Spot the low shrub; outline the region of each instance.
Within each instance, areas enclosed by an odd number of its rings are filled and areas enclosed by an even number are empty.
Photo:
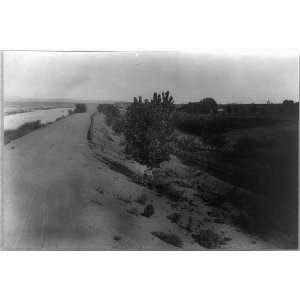
[[[144,209],[143,213],[141,215],[145,217],[151,217],[154,213],[154,206],[150,204],[148,204]]]

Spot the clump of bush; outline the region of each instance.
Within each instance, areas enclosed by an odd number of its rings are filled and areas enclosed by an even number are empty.
[[[86,104],[76,104],[75,107],[74,113],[82,113],[86,112],[87,108],[86,109]]]
[[[141,215],[145,217],[149,217],[148,218],[152,216],[153,215],[155,210],[154,211],[154,206],[150,204],[148,204],[144,209],[143,213]]]
[[[165,93],[159,94],[155,93],[150,101],[146,99],[143,100],[141,96],[137,98],[134,96],[134,101],[128,108],[125,116],[124,125],[124,133],[126,140],[126,152],[130,154],[138,161],[151,167],[159,165],[162,162],[169,159],[170,149],[169,143],[174,129],[171,119],[172,112],[174,111],[174,105],[173,98],[168,91]]]

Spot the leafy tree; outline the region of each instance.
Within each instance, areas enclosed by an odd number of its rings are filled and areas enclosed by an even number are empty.
[[[169,142],[174,128],[171,121],[171,115],[174,110],[174,105],[173,98],[168,91],[161,94],[154,93],[153,97],[150,101],[147,99],[143,100],[141,96],[135,97],[133,103],[128,108],[125,117],[124,133],[126,140],[126,151],[131,154],[132,154],[135,159],[150,166],[155,166],[163,161],[168,159],[170,151],[168,143]]]
[[[86,110],[86,104],[77,104],[76,103],[74,112],[77,113],[82,113],[86,112],[87,108]]]
[[[212,112],[216,111],[218,106],[216,101],[212,98],[205,98],[201,100],[200,103],[203,107],[205,107],[208,111]]]
[[[285,105],[289,105],[294,104],[294,101],[293,100],[289,100],[287,99],[283,101],[284,106]]]
[[[208,97],[209,98],[204,98],[200,101],[196,102],[190,102],[187,104],[182,106],[181,110],[182,110],[189,113],[202,113],[204,114],[213,113],[217,111],[218,105],[216,101],[212,98]]]

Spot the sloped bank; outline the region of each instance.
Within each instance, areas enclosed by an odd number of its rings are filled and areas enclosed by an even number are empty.
[[[132,181],[162,196],[170,208],[171,212],[166,217],[170,222],[175,224],[187,233],[194,242],[207,248],[246,249],[268,249],[273,247],[270,243],[264,242],[259,238],[244,232],[240,229],[242,221],[247,223],[248,216],[243,214],[235,207],[234,202],[239,201],[246,203],[251,202],[255,195],[226,183],[198,169],[184,165],[176,156],[171,156],[170,160],[161,164],[159,168],[150,169],[136,162],[124,154],[125,142],[123,137],[114,133],[112,129],[105,123],[105,117],[98,113],[92,116],[92,125],[88,134],[93,144],[92,150],[96,158],[113,170],[124,175]]]

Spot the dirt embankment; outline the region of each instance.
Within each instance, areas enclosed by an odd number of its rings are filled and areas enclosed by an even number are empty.
[[[98,113],[92,116],[92,125],[88,136],[92,141],[90,147],[97,159],[115,172],[120,174],[143,192],[135,198],[124,196],[127,192],[125,186],[120,196],[128,206],[127,213],[131,214],[138,219],[149,212],[148,220],[156,229],[151,232],[155,237],[167,243],[171,240],[171,245],[185,249],[197,248],[224,249],[269,249],[275,247],[274,243],[249,234],[241,230],[239,225],[247,216],[242,215],[240,211],[235,207],[234,202],[239,201],[249,202],[255,195],[217,179],[203,171],[184,164],[176,157],[172,156],[168,162],[163,163],[160,167],[151,170],[128,157],[124,151],[125,143],[122,135],[118,135],[106,124],[104,115]],[[161,224],[168,224],[171,229],[165,231],[166,225]]]

